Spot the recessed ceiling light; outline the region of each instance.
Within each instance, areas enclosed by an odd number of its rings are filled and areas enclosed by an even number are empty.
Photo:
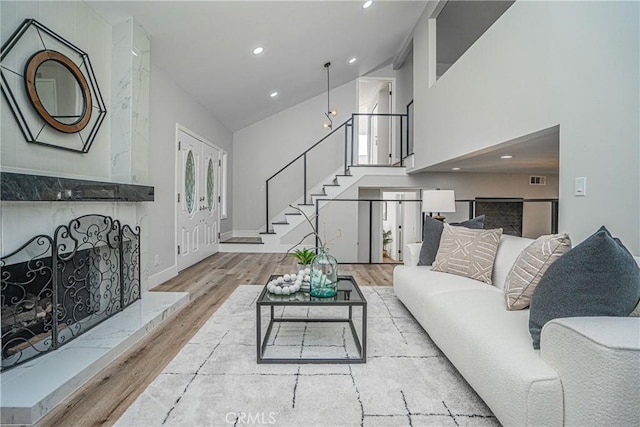
[[[501,159],[511,159],[514,157],[511,155],[505,155],[501,156]]]
[[[458,171],[462,169],[459,167],[453,167],[452,170],[454,171]]]
[[[356,62],[358,60],[356,59],[358,58],[354,57],[352,58],[347,62],[350,64],[352,64]]]
[[[276,91],[274,91],[270,93],[270,97],[272,98],[276,98],[277,97],[279,93]]]
[[[362,6],[363,9],[367,9],[368,8],[373,4],[373,0],[367,0],[367,2],[366,0]]]
[[[253,53],[254,55],[258,55],[262,53],[263,53],[264,49],[262,46],[257,46],[259,47],[254,48]]]

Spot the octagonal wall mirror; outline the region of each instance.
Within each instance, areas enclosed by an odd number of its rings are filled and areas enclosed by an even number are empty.
[[[26,141],[66,150],[84,153],[88,152],[106,115],[106,108],[88,54],[37,21],[33,19],[27,19],[16,30],[2,47],[0,55],[0,72],[2,76],[2,92]],[[41,46],[40,50],[34,50],[34,46]]]

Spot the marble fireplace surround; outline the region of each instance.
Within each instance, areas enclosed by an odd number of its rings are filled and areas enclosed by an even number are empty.
[[[33,424],[63,401],[80,387],[185,305],[189,300],[189,294],[182,292],[148,292],[142,288],[142,298],[134,302],[126,309],[116,314],[60,348],[0,373],[0,424]],[[39,215],[51,211],[51,201],[57,206],[79,206],[79,209],[63,208],[65,212],[108,211],[109,205],[119,217],[117,206],[126,206],[122,212],[131,219],[132,202],[154,201],[154,187],[47,176],[2,172],[0,176],[1,181],[2,199],[12,206],[10,217],[17,219],[15,212],[24,211],[29,214],[24,217],[27,222],[37,219],[45,223],[52,220]]]

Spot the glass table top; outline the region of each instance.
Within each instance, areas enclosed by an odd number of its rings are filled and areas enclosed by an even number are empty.
[[[308,291],[301,290],[293,294],[287,295],[279,295],[270,293],[265,286],[257,301],[258,304],[278,305],[294,305],[298,304],[303,305],[350,305],[367,303],[359,288],[352,276],[338,276],[338,288],[336,296],[327,298],[320,298],[311,296]],[[278,275],[272,275],[269,281],[280,276]]]

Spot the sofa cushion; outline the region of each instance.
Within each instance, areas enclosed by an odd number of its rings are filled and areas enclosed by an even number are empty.
[[[420,322],[433,340],[468,382],[493,411],[503,425],[562,425],[563,413],[562,403],[563,398],[561,381],[556,371],[540,358],[539,351],[532,350],[528,334],[528,310],[508,311],[504,308],[503,292],[493,287],[484,285],[474,289],[443,293],[421,300],[424,316]]]
[[[430,266],[434,261],[440,244],[441,236],[443,229],[443,221],[438,220],[426,215],[423,226],[423,241],[419,258],[418,265]],[[460,226],[473,229],[483,229],[485,216],[483,215],[458,223],[452,223],[449,225]]]
[[[571,248],[571,242],[567,234],[559,234],[555,235],[547,235],[541,236],[523,250],[512,267],[506,279],[504,290],[505,299],[509,310],[517,310],[527,308],[534,290],[543,275],[552,263],[554,262]]]
[[[500,293],[500,290],[493,287],[489,287],[480,281],[447,273],[432,271],[430,266],[397,266],[393,271],[393,281],[396,294],[401,293],[402,297],[398,296],[402,301],[407,300],[407,304],[414,302],[421,305],[425,299],[444,293],[459,291],[483,289],[483,288]]]
[[[432,271],[440,271],[474,279],[490,284],[492,283],[492,272],[496,253],[502,232],[502,228],[490,230],[475,230],[462,227],[453,227],[444,223],[440,246],[432,267]]]
[[[504,286],[507,276],[519,255],[528,245],[534,241],[533,239],[526,238],[503,234],[501,237],[495,259],[492,280],[494,286],[500,289],[504,289]]]
[[[530,310],[529,327],[533,345],[536,349],[540,347],[540,332],[545,323],[556,318],[591,316],[628,316],[634,309],[640,298],[640,271],[633,257],[620,241],[612,237],[606,227],[601,227],[598,231],[561,257],[551,265],[540,281],[532,296]]]

